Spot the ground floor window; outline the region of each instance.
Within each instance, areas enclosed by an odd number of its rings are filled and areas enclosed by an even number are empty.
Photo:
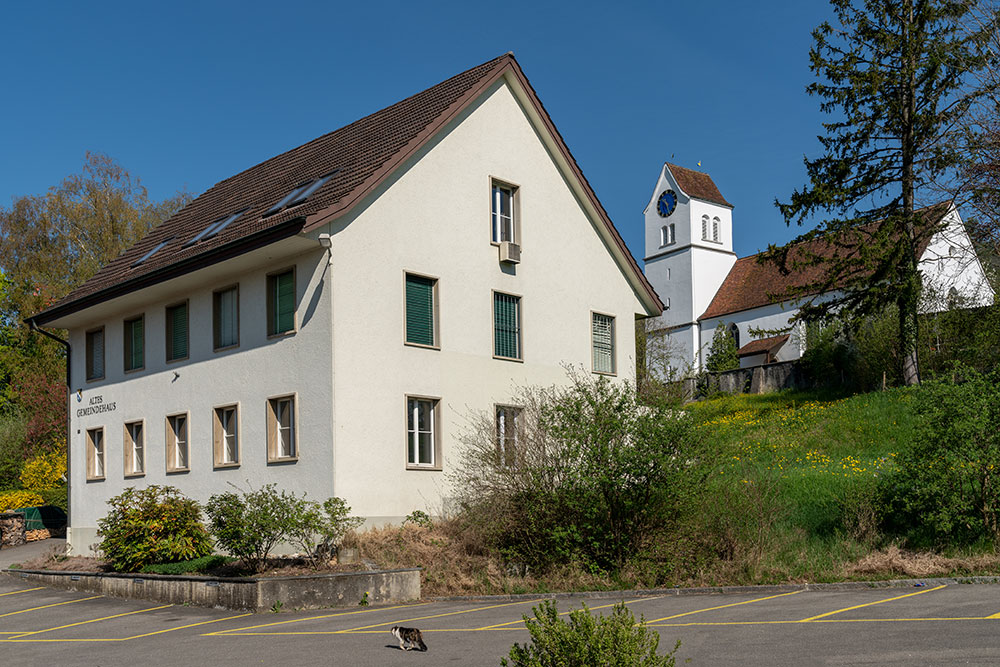
[[[138,475],[142,475],[144,471],[145,454],[144,449],[144,433],[143,422],[139,421],[125,424],[124,431],[124,474],[127,476]]]
[[[87,450],[88,466],[87,464],[88,479],[96,480],[105,478],[105,452],[104,429],[102,428],[91,429],[87,430]]]
[[[268,455],[269,461],[293,460],[298,457],[296,430],[296,409],[294,396],[285,396],[268,399]]]
[[[439,467],[437,447],[437,419],[438,399],[419,397],[407,397],[407,462],[409,467],[423,467],[434,468]]]
[[[237,406],[233,405],[214,409],[214,422],[213,437],[215,466],[234,466],[239,464],[238,414]]]
[[[173,472],[187,471],[189,467],[189,453],[188,420],[186,413],[167,417],[166,439],[167,445],[167,472]]]
[[[516,467],[518,452],[521,409],[516,407],[500,405],[496,407],[496,439],[498,456],[501,463],[509,467]]]

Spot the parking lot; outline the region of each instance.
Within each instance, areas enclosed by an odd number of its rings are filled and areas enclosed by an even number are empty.
[[[385,665],[497,665],[514,642],[528,639],[521,616],[541,599],[510,601],[437,601],[385,607],[256,614],[118,599],[35,587],[10,576],[0,576],[0,655],[17,658],[8,665],[172,665],[176,664]],[[683,641],[678,657],[692,665],[951,664],[994,665],[1000,663],[1000,587],[985,585],[933,585],[920,587],[830,591],[797,591],[763,594],[625,597],[627,606],[661,634],[661,649]],[[421,628],[430,651],[425,653],[399,651],[388,629],[397,624]],[[587,599],[589,608],[606,613],[619,599],[611,597]],[[563,613],[580,606],[580,600],[559,600]]]

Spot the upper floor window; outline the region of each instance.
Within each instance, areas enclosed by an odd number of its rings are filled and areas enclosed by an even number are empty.
[[[130,319],[124,321],[124,334],[123,338],[124,348],[124,371],[141,370],[144,366],[144,316],[140,316]]]
[[[517,191],[515,187],[494,181],[492,185],[491,207],[492,239],[493,243],[508,242],[518,243],[516,236],[515,197]]]
[[[703,215],[701,220],[702,230],[702,240],[710,240],[710,221],[708,215]]]
[[[661,246],[664,246],[672,244],[676,242],[675,233],[675,226],[672,222],[671,224],[662,226],[661,229]]]
[[[712,240],[716,242],[720,242],[720,220],[718,217],[714,217],[712,223]]]
[[[167,362],[188,358],[189,329],[188,324],[188,304],[186,301],[166,308],[166,358]]]
[[[407,273],[405,277],[405,343],[426,346],[437,346],[436,317],[436,293],[437,279]]]
[[[502,358],[519,360],[522,358],[521,343],[520,310],[520,297],[512,295],[494,292],[494,356]]]
[[[103,379],[105,374],[104,369],[104,327],[86,332],[86,369],[85,373],[87,381],[94,380]]]
[[[610,374],[615,373],[614,329],[614,316],[597,313],[592,313],[593,370],[597,373]]]
[[[295,330],[295,274],[294,267],[281,272],[269,275],[268,279],[267,301],[268,335],[278,335]]]
[[[234,346],[239,343],[239,299],[238,286],[233,286],[213,293],[213,347],[217,350]]]

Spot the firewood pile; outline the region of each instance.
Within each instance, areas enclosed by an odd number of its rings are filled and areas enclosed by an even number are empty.
[[[25,541],[28,542],[40,541],[51,537],[49,530],[42,528],[44,529],[32,530],[27,530],[25,533]]]

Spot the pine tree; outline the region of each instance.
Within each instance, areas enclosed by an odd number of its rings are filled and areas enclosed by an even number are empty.
[[[813,276],[794,290],[799,295],[839,290],[837,297],[821,302],[810,300],[799,315],[806,320],[834,315],[854,323],[896,305],[905,383],[919,383],[917,314],[921,285],[917,264],[920,241],[934,230],[942,209],[918,210],[918,201],[936,179],[948,173],[959,161],[957,124],[978,94],[965,88],[968,75],[984,66],[982,47],[990,30],[996,29],[996,21],[971,34],[961,26],[973,3],[960,0],[831,0],[838,26],[825,22],[812,32],[816,45],[810,50],[811,69],[818,77],[806,91],[821,98],[821,110],[836,117],[824,125],[823,156],[805,160],[809,183],[793,193],[788,203],[775,202],[788,223],[802,224],[817,214],[830,216],[785,247],[770,247],[764,257],[790,272],[819,266],[803,275]],[[794,248],[799,241],[819,241]]]

